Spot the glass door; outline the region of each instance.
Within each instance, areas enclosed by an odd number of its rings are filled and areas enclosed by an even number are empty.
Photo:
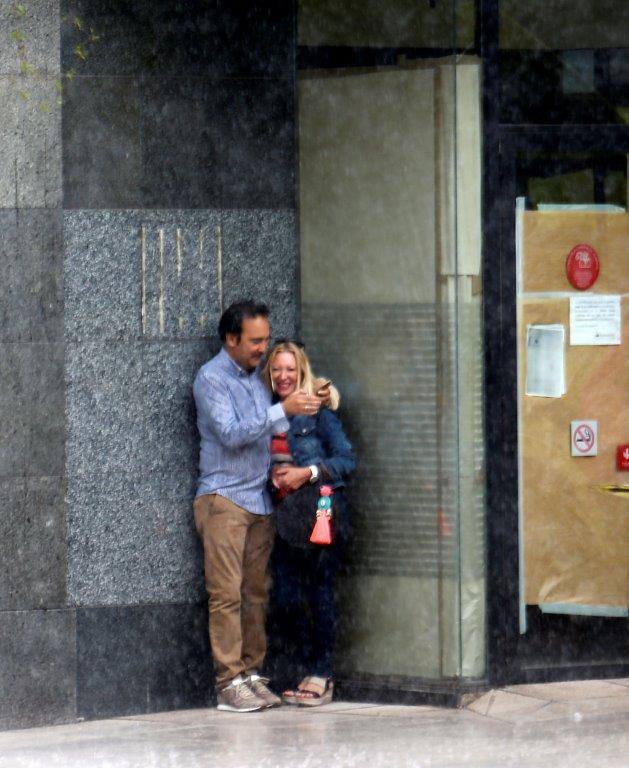
[[[455,5],[441,2],[435,18],[427,5],[421,12],[440,33],[444,45],[427,58],[420,25],[401,26],[404,16],[383,2],[380,28],[368,28],[364,19],[356,26],[304,16],[302,68],[298,72],[299,177],[301,278],[301,332],[317,372],[332,377],[342,394],[340,415],[357,452],[358,470],[351,488],[352,535],[339,590],[340,614],[338,668],[344,677],[403,687],[422,681],[483,677],[485,670],[484,446],[482,402],[480,160],[480,65],[476,58],[456,52]],[[321,44],[328,34],[335,50]]]
[[[626,410],[627,359],[620,344],[572,344],[570,306],[575,296],[618,297],[623,327],[625,322],[626,241],[629,234],[627,207],[627,156],[629,137],[616,130],[602,130],[595,142],[589,130],[528,130],[504,133],[501,142],[502,196],[501,263],[512,279],[503,281],[500,315],[505,356],[517,357],[517,373],[504,357],[502,426],[517,428],[517,450],[504,458],[501,469],[502,500],[506,513],[499,537],[493,523],[492,549],[493,571],[504,575],[489,595],[494,617],[502,605],[503,638],[494,633],[490,642],[494,677],[511,681],[576,678],[621,674],[627,662],[628,593],[626,501],[604,488],[626,484],[616,466],[616,445],[622,441]],[[564,380],[562,391],[541,396],[533,379],[536,363],[531,350],[533,335],[554,328],[562,329],[563,340],[560,348]],[[569,281],[565,262],[572,249],[582,243],[594,249],[600,261],[600,277],[588,290],[577,290]],[[580,419],[595,420],[600,431],[597,456],[581,457],[571,449],[571,423]]]

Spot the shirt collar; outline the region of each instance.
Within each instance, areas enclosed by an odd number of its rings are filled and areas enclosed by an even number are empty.
[[[223,346],[218,354],[222,367],[234,375],[241,378],[247,377],[257,372],[258,368],[255,369],[249,373],[234,360],[225,349]]]

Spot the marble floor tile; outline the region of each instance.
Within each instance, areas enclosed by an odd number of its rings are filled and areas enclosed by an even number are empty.
[[[420,705],[416,706],[398,705],[374,705],[367,707],[363,707],[351,713],[355,715],[374,717],[425,717],[437,713],[443,713],[444,709],[437,707]]]
[[[546,704],[543,700],[501,690],[492,690],[485,694],[468,706],[468,709],[479,714],[494,717],[499,717],[504,714],[513,713],[520,713],[534,711]]]
[[[587,681],[574,681],[540,684],[529,684],[505,687],[506,691],[551,701],[578,701],[582,699],[598,698],[628,695],[619,686],[608,680],[589,680]]]
[[[508,691],[492,691],[469,708],[459,710],[420,706],[412,707],[339,702],[319,710],[286,707],[245,715],[219,712],[215,709],[189,710],[0,733],[0,768],[162,768],[355,768],[501,768],[626,768],[629,751],[629,687],[614,684],[625,695],[601,696],[599,682],[590,685],[593,696],[587,696],[588,684],[579,689],[580,701],[562,700],[551,701],[552,687],[533,698]]]

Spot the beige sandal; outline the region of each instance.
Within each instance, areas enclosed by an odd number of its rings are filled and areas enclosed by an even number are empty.
[[[307,685],[311,677],[306,677],[298,684],[296,689],[288,689],[282,693],[282,699],[283,703],[290,704],[298,704],[299,702],[298,698],[301,692]]]
[[[314,707],[332,703],[334,684],[331,678],[311,676],[303,680],[294,696],[295,702],[300,706]]]

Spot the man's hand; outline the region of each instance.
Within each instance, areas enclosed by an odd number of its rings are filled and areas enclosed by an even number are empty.
[[[294,491],[310,481],[311,477],[311,472],[309,467],[302,468],[293,466],[280,466],[273,470],[272,480],[273,484],[278,488]]]
[[[287,416],[299,415],[315,415],[318,411],[321,405],[321,401],[318,397],[309,395],[305,392],[301,391],[296,391],[282,401],[282,406]]]

